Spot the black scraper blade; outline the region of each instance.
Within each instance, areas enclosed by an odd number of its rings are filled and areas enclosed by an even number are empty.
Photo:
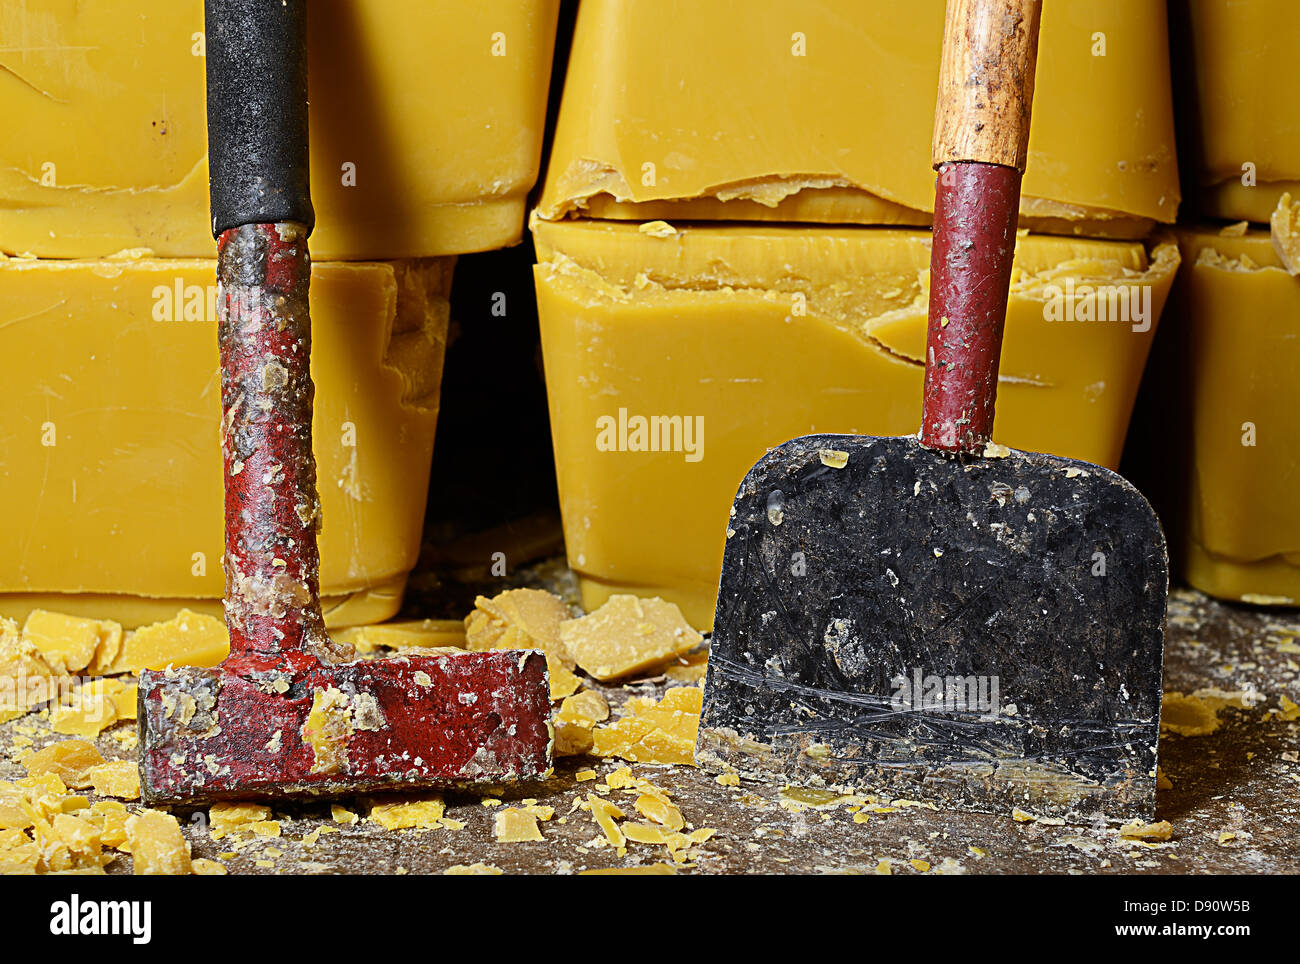
[[[1154,812],[1168,562],[1162,528],[1146,500],[1123,477],[1093,464],[990,446],[986,457],[956,456],[924,448],[914,437],[880,438],[824,435],[799,438],[772,450],[752,468],[740,487],[729,523],[696,758],[708,768],[730,767],[748,776],[807,784],[846,785],[925,800],[950,808],[1008,813],[1014,808],[1075,821],[1150,819]]]

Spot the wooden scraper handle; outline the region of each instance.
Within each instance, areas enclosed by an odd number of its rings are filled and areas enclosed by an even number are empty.
[[[991,437],[1001,348],[1016,235],[1021,179],[1026,163],[1041,0],[947,0],[932,154],[937,177],[932,247],[926,365],[920,441],[929,448],[980,454]]]

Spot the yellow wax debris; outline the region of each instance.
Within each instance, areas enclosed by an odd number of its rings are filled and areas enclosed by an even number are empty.
[[[67,786],[74,788],[86,788],[91,786],[90,770],[106,762],[93,744],[84,740],[73,739],[54,743],[28,757],[23,764],[29,776],[38,777],[48,774],[55,776]]]
[[[620,757],[633,762],[652,763],[672,763],[694,765],[694,752],[702,703],[702,689],[694,686],[680,686],[669,689],[660,702],[645,698],[633,698],[628,701],[623,718],[612,724],[598,727],[593,731],[593,755],[605,757]]]
[[[137,875],[176,875],[189,874],[192,868],[190,846],[185,840],[175,817],[155,810],[146,810],[127,819],[125,823],[125,831],[133,859],[133,873]]]
[[[92,787],[97,794],[127,800],[139,799],[140,791],[139,771],[137,765],[130,761],[117,760],[94,766],[87,771]]]
[[[505,591],[490,599],[480,596],[475,599],[475,610],[465,618],[466,647],[473,650],[539,649],[546,653],[552,700],[559,700],[576,692],[582,682],[572,672],[574,663],[561,638],[561,626],[573,616],[562,600],[547,591],[531,589],[514,589]]]
[[[671,831],[679,831],[683,829],[685,822],[680,810],[673,804],[659,796],[647,793],[638,797],[634,804],[635,809],[652,821],[665,827]]]
[[[561,638],[568,651],[582,668],[597,679],[608,680],[651,669],[694,648],[703,639],[684,619],[678,606],[657,597],[645,599],[620,594],[611,596],[597,611],[566,623],[560,629]]]
[[[191,861],[192,874],[199,875],[227,875],[228,871],[225,865],[217,861],[205,858],[198,858]]]
[[[741,783],[739,777],[736,773],[724,773],[719,775],[715,778],[715,782],[723,786],[737,786]]]
[[[1171,839],[1173,827],[1169,821],[1161,821],[1149,824],[1139,820],[1135,820],[1122,826],[1119,831],[1121,836],[1126,838],[1146,840],[1156,840],[1165,841]]]
[[[115,650],[121,644],[122,630],[120,624],[106,620],[91,620],[35,608],[28,616],[22,631],[22,638],[38,650],[50,665],[65,672],[73,673],[86,669],[99,653]]]
[[[481,862],[470,864],[456,864],[449,867],[444,871],[444,875],[501,875],[505,873],[498,867]]]
[[[498,841],[507,843],[541,841],[544,839],[539,828],[536,816],[523,809],[511,807],[498,811],[495,816],[494,833]]]
[[[922,873],[928,872],[931,868],[931,864],[923,859],[913,859],[908,862],[918,871]]]
[[[271,810],[268,806],[251,802],[223,802],[212,804],[208,813],[211,839],[221,839],[229,834],[247,830],[251,833],[251,825],[270,820]]]
[[[214,666],[226,657],[229,651],[228,634],[223,620],[182,608],[174,618],[142,627],[129,634],[122,645],[119,656],[110,665],[106,673],[112,674],[126,672],[137,673],[145,669],[163,669],[170,665]]]
[[[415,798],[395,796],[378,800],[372,804],[368,815],[370,820],[389,830],[416,828],[423,829],[434,829],[440,827],[445,811],[445,804],[440,795],[421,798]]]
[[[620,808],[611,802],[593,794],[588,794],[587,800],[593,819],[601,830],[609,844],[617,849],[624,848],[627,840],[616,822],[616,818],[622,818],[625,814]]]
[[[334,822],[347,825],[356,824],[359,820],[358,815],[342,806],[337,804],[331,804],[331,817]]]
[[[586,691],[566,697],[553,718],[555,736],[554,756],[568,756],[585,754],[592,748],[593,742],[592,730],[595,725],[609,718],[609,705],[602,695],[594,691]]]
[[[61,669],[50,665],[31,641],[23,639],[15,621],[0,616],[0,724],[23,715],[31,709],[54,698],[69,681]]]

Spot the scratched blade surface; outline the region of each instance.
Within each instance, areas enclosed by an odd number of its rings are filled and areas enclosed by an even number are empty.
[[[1004,458],[957,457],[925,449],[916,439],[822,435],[799,438],[772,450],[751,470],[740,487],[729,523],[697,751],[703,766],[732,768],[753,777],[805,783],[848,784],[962,809],[1007,813],[1014,807],[1080,821],[1149,818],[1153,815],[1168,563],[1163,533],[1147,501],[1121,476],[1092,464],[1011,450]]]

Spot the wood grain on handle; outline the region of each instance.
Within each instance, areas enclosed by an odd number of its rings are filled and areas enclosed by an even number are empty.
[[[1025,169],[1038,40],[1040,0],[948,0],[946,15],[932,151],[932,166],[959,161],[975,161]]]

